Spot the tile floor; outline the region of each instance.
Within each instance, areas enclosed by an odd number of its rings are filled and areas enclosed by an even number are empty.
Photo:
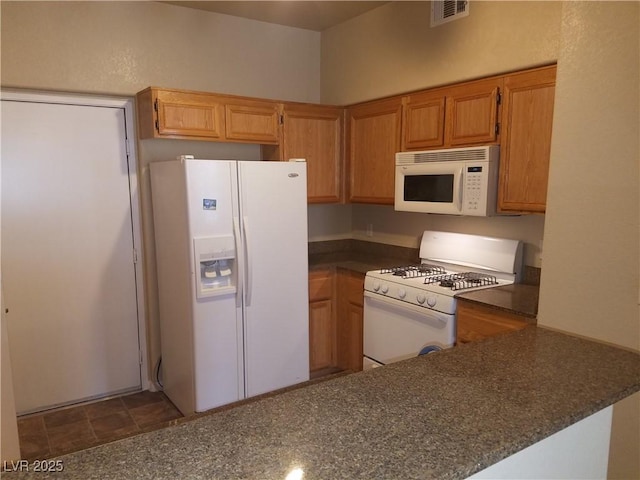
[[[18,418],[18,428],[22,458],[27,460],[44,459],[110,442],[117,439],[167,426],[174,420],[181,418],[181,414],[162,392],[153,392],[142,392],[92,403]]]

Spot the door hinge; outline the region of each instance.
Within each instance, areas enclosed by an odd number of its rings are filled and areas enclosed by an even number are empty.
[[[143,365],[144,361],[143,360],[143,355],[141,350],[139,350],[139,365]]]
[[[284,124],[284,115],[280,115],[279,118],[280,116],[279,120],[281,126],[282,125]]]
[[[154,111],[157,112],[158,112],[158,101],[159,100],[155,99],[154,104]]]
[[[131,153],[130,142],[128,138],[126,139],[125,140],[125,147],[126,155],[129,156],[130,156]]]
[[[133,251],[133,263],[136,264],[138,263],[138,254],[137,249],[134,248]]]
[[[502,95],[499,88],[498,87],[497,96],[497,105],[501,105],[501,103]]]
[[[159,132],[159,122],[157,119],[155,122],[155,127],[158,132]]]
[[[496,123],[495,128],[495,134],[498,135],[499,135],[500,131],[500,123]]]

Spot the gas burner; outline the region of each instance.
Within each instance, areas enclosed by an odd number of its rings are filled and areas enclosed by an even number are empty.
[[[442,287],[450,289],[454,291],[483,286],[494,285],[498,285],[498,282],[495,276],[480,273],[470,272],[464,272],[455,274],[439,275],[426,278],[425,277],[424,284],[437,284]]]
[[[442,274],[446,272],[443,267],[426,264],[419,264],[417,265],[413,265],[389,268],[380,270],[380,273],[385,274],[390,274],[404,278],[408,278],[427,277],[431,275]]]

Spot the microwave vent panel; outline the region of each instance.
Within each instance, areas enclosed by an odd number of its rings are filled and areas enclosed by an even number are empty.
[[[500,147],[496,146],[485,146],[481,147],[475,147],[439,150],[404,152],[400,152],[396,154],[396,165],[435,162],[460,161],[476,161],[491,160],[493,153]]]
[[[469,0],[433,0],[431,3],[431,26],[432,28],[469,15]]]

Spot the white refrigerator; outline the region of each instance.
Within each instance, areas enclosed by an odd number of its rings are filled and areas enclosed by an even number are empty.
[[[306,162],[288,162],[203,160],[183,155],[174,161],[150,163],[151,186],[159,293],[162,379],[165,393],[184,415],[188,415],[309,380],[307,213],[306,186]]]

